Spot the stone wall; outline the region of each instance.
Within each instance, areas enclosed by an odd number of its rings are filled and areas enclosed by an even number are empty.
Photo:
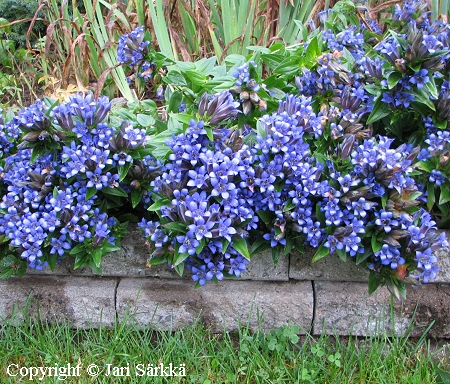
[[[103,276],[95,276],[89,268],[75,271],[71,268],[72,261],[65,261],[57,266],[55,271],[29,271],[25,277],[0,280],[0,319],[8,318],[19,308],[27,307],[27,315],[36,316],[39,310],[41,318],[56,321],[68,320],[76,327],[97,327],[101,324],[112,327],[116,320],[137,322],[143,326],[151,324],[163,330],[173,329],[200,320],[217,331],[225,330],[234,331],[240,323],[248,324],[253,328],[272,329],[288,323],[300,325],[303,332],[364,336],[385,330],[401,335],[407,333],[410,323],[414,324],[413,335],[419,335],[434,321],[430,334],[437,337],[450,337],[450,256],[444,251],[438,252],[442,272],[435,283],[408,289],[407,299],[404,303],[394,302],[393,315],[390,311],[391,296],[386,288],[380,288],[370,297],[367,292],[368,271],[350,261],[344,264],[337,256],[329,256],[315,263],[311,263],[312,249],[303,254],[295,252],[281,259],[277,266],[273,266],[270,249],[253,259],[241,279],[229,279],[216,285],[211,283],[199,289],[194,289],[194,284],[189,277],[180,278],[176,273],[165,266],[146,268],[147,255],[140,232],[132,231],[123,241],[121,250],[105,257],[102,262]]]

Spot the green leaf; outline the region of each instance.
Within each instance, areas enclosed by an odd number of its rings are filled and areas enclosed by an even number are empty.
[[[340,249],[336,249],[336,252],[342,261],[343,260],[345,263],[347,260],[347,255],[345,251],[346,250]]]
[[[390,89],[394,88],[403,77],[404,76],[400,73],[396,71],[392,71],[388,76],[388,85],[389,89]]]
[[[186,86],[188,85],[184,77],[181,73],[174,71],[169,71],[166,76],[162,78],[162,81],[167,84],[169,84],[175,86]]]
[[[257,211],[257,213],[261,220],[267,225],[271,225],[273,221],[273,214],[271,213],[273,212],[260,210],[261,211]]]
[[[184,272],[185,263],[181,263],[174,267],[174,268],[177,273],[180,277],[182,277]]]
[[[450,372],[445,371],[441,369],[438,367],[436,367],[435,370],[435,374],[437,375],[437,379],[436,384],[450,384]]]
[[[86,253],[85,244],[83,243],[81,243],[77,245],[68,253],[71,255],[73,255],[81,253]]]
[[[317,250],[312,259],[312,262],[315,262],[321,259],[329,254],[330,249],[326,247],[325,248],[324,243],[322,243]]]
[[[370,115],[369,116],[366,124],[370,124],[375,122],[393,113],[392,112],[392,111],[387,104],[382,101],[380,95],[376,101],[374,105],[374,107]]]
[[[89,266],[95,274],[101,275],[102,273],[102,268],[98,265],[96,264],[94,260],[89,260],[88,264]]]
[[[174,252],[172,264],[175,269],[179,264],[180,264],[184,262],[189,256],[189,255],[187,252],[183,253],[179,253],[179,249],[180,245],[181,244],[177,243],[176,244]]]
[[[270,243],[262,237],[257,237],[256,239],[253,243],[250,248],[250,254],[253,256],[266,250],[267,249],[271,248]]]
[[[425,85],[427,88],[430,94],[434,100],[438,99],[438,91],[435,84],[434,77],[430,75],[429,80]]]
[[[245,239],[238,237],[237,238],[233,238],[232,243],[232,248],[233,248],[243,256],[247,259],[250,260],[250,254],[248,248],[247,242]]]
[[[274,69],[274,73],[277,74],[288,76],[290,76],[298,74],[300,70],[300,58],[297,56],[291,56],[284,59],[283,62]]]
[[[195,62],[195,65],[196,71],[201,73],[206,76],[210,75],[211,71],[213,71],[216,65],[217,61],[216,57],[214,56],[213,56],[209,58],[204,58]]]
[[[322,54],[319,44],[319,39],[318,41],[319,36],[315,36],[308,44],[305,54],[307,62],[308,63],[313,63],[317,60],[315,59]]]
[[[378,241],[377,237],[374,234],[371,239],[371,243],[372,249],[373,252],[377,252],[381,250],[383,245],[382,243]]]
[[[204,74],[195,70],[189,70],[185,72],[185,73],[188,79],[195,85],[200,86],[204,85],[207,81],[207,76]]]
[[[206,130],[207,136],[210,141],[214,141],[212,128],[208,126],[205,126],[204,129]]]
[[[178,113],[179,106],[183,98],[183,96],[181,92],[177,90],[175,90],[170,97],[167,108],[167,113]]]
[[[103,254],[108,254],[114,252],[119,251],[122,249],[119,246],[109,243],[107,239],[106,239],[101,247],[101,250]]]
[[[440,186],[440,192],[439,205],[442,205],[449,201],[450,201],[450,194],[449,185],[445,184]]]
[[[191,119],[193,119],[193,117],[191,114],[183,113],[170,113],[169,116],[174,119],[183,123],[188,124],[190,123]]]
[[[136,120],[141,126],[146,127],[153,126],[155,123],[155,119],[152,117],[154,116],[143,114],[137,114],[136,119]]]
[[[421,161],[417,162],[414,166],[420,169],[430,173],[434,168],[433,165],[427,162]]]
[[[277,54],[271,53],[273,54],[262,54],[261,57],[262,61],[270,68],[273,69],[279,66],[285,58],[285,56],[283,55]]]
[[[282,249],[278,246],[274,247],[272,247],[272,259],[275,266],[278,264],[280,256],[282,252]]]
[[[256,126],[257,134],[263,138],[265,138],[267,134],[266,129],[261,123],[259,119],[258,119],[256,123]]]
[[[108,195],[124,197],[128,198],[128,195],[122,188],[118,187],[110,188],[112,187],[103,187],[101,190],[104,194]]]
[[[427,207],[428,211],[431,211],[435,203],[435,185],[432,183],[428,183],[427,188]]]
[[[167,260],[165,256],[162,256],[158,257],[152,257],[148,260],[148,264],[153,265],[160,265],[164,263],[167,263]]]
[[[187,231],[186,224],[178,222],[171,222],[161,225],[168,230],[180,232],[185,234]]]
[[[152,204],[148,209],[150,211],[156,211],[160,208],[164,206],[168,206],[171,204],[171,200],[164,198],[162,199],[161,199]]]
[[[289,199],[286,203],[284,207],[283,208],[283,212],[287,212],[295,208],[296,206],[296,204],[292,203],[292,199]]]
[[[364,253],[357,253],[355,261],[356,261],[356,265],[358,265],[362,263],[368,258],[373,255],[373,251],[370,248],[366,247]]]
[[[430,99],[430,97],[424,89],[420,90],[417,90],[414,94],[414,98],[413,102],[416,102],[421,103],[425,105],[433,111],[435,111],[435,107],[433,103]]]
[[[119,172],[119,182],[123,181],[126,176],[127,176],[128,172],[132,165],[132,163],[128,162],[123,166],[119,166],[117,167]]]
[[[92,260],[97,268],[100,267],[101,263],[102,255],[102,250],[98,248],[93,250],[92,249],[91,254]]]
[[[378,288],[380,285],[383,279],[381,275],[373,271],[370,271],[369,277],[368,280],[368,291],[369,295],[373,294]]]
[[[133,210],[139,204],[145,191],[144,189],[140,188],[138,189],[133,189],[131,192],[131,198]]]

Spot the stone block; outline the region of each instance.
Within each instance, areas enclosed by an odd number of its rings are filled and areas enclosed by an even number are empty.
[[[437,338],[450,338],[450,285],[446,284],[436,284],[424,284],[416,288],[408,287],[406,299],[402,303],[396,302],[394,305],[396,315],[402,317],[410,319],[414,324],[412,335],[418,337],[425,331],[432,322],[435,322],[430,329],[428,334]]]
[[[37,318],[39,313],[40,319],[57,322],[67,321],[76,328],[98,327],[102,324],[108,326],[115,325],[115,290],[117,283],[116,279],[77,277],[26,276],[21,278],[12,278],[5,280],[0,280],[0,321],[13,317],[14,321],[20,322],[24,314],[28,317]]]
[[[117,291],[117,312],[120,319],[127,319],[127,313],[133,314],[139,325],[153,325],[157,328],[165,330],[176,329],[180,326],[192,323],[198,319],[214,330],[220,332],[225,328],[229,331],[236,331],[240,321],[244,324],[248,323],[252,329],[257,329],[259,323],[261,329],[265,330],[279,327],[285,324],[299,324],[304,331],[310,331],[313,312],[313,295],[311,282],[273,282],[251,281],[222,281],[219,285],[209,284],[197,290],[193,290],[192,283],[181,280],[143,279],[123,279],[119,284]]]
[[[435,281],[433,282],[438,283],[445,283],[450,284],[450,252],[447,251],[443,249],[440,249],[435,252],[436,257],[437,255],[438,261],[438,265],[440,268],[440,270]],[[450,243],[450,231],[447,231],[447,237]]]
[[[314,282],[315,292],[315,307],[314,334],[318,334],[367,336],[386,333],[401,335],[405,334],[411,321],[410,317],[404,314],[396,313],[394,324],[392,327],[390,315],[390,292],[385,288],[379,288],[376,292],[369,296],[367,283],[351,282],[340,282],[319,281]]]
[[[169,269],[167,265],[162,265],[147,267],[146,265],[149,254],[145,244],[142,232],[138,231],[134,225],[130,225],[129,232],[122,240],[120,250],[104,256],[102,260],[102,276],[121,277],[130,276],[143,277],[148,276],[169,278],[180,277],[174,270]],[[84,276],[96,276],[89,267],[73,270],[74,259],[68,256],[55,266],[53,273],[49,268],[45,268],[41,271],[37,271],[28,269],[27,273],[35,275],[38,274]]]
[[[297,280],[315,280],[342,281],[350,281],[363,282],[368,280],[369,270],[361,265],[356,265],[353,260],[342,261],[337,254],[331,254],[313,263],[312,260],[316,250],[310,247],[306,247],[305,252],[301,253],[297,251],[292,251],[290,257],[289,278]]]
[[[102,262],[102,276],[109,277],[149,277],[172,278],[181,278],[174,269],[170,269],[167,264],[152,266],[146,266],[149,255],[142,232],[138,230],[132,225],[129,230],[131,232],[122,239],[121,250],[112,253],[103,257]],[[241,279],[248,280],[257,280],[288,281],[289,256],[281,257],[277,266],[274,266],[270,249],[255,256],[252,261],[248,264],[247,269],[241,276]],[[73,268],[74,261],[73,257],[63,258],[62,262],[57,264],[53,272],[49,268],[45,268],[41,271],[36,271],[28,268],[27,274],[32,275],[61,275],[84,276],[95,276],[91,269],[87,267],[75,270]],[[188,271],[186,271],[183,278],[190,279]]]
[[[435,337],[442,338],[450,338],[450,285],[444,284],[425,284],[415,288],[408,286],[406,300],[400,302],[394,299],[392,309],[391,304],[390,293],[387,288],[381,287],[372,296],[368,295],[366,283],[348,282],[329,282],[321,281],[314,283],[315,287],[316,307],[314,325],[314,330],[316,334],[322,333],[331,334],[366,336],[382,333],[395,334],[399,336],[410,335],[416,337],[421,336],[431,323],[434,322],[428,334]]]
[[[241,275],[240,279],[247,280],[279,281],[289,281],[289,256],[280,256],[278,263],[275,267],[272,257],[272,253],[270,249],[268,249],[252,257],[251,261],[247,265],[247,269]]]

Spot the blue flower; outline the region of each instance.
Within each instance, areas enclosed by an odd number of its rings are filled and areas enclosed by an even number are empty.
[[[446,178],[440,171],[432,169],[429,176],[429,182],[434,183],[435,183],[436,186],[439,186],[446,181]]]
[[[128,34],[125,34],[120,37],[118,45],[117,57],[119,64],[128,64],[130,68],[140,64],[143,60],[144,56],[148,51],[148,46],[150,43],[150,41],[144,41],[144,27],[142,26],[137,28]]]
[[[72,248],[71,243],[67,241],[66,236],[62,235],[58,238],[52,238],[51,243],[50,255],[51,254],[59,253],[58,254],[59,256],[63,256],[65,252]]]
[[[200,244],[200,242],[194,237],[194,233],[190,231],[188,231],[185,236],[177,236],[176,239],[179,244],[180,244],[179,251],[182,254],[187,252],[190,256],[192,256],[196,254],[196,249]]]
[[[405,92],[396,92],[394,96],[395,106],[404,106],[402,107],[407,108],[409,107],[411,102],[414,101],[416,95]]]
[[[415,72],[414,76],[409,79],[409,82],[416,85],[419,90],[421,90],[425,85],[425,84],[429,82],[428,71],[427,69],[420,69],[419,71]]]
[[[207,265],[208,271],[206,274],[206,279],[209,280],[213,279],[213,277],[215,277],[219,280],[223,280],[224,276],[222,272],[224,268],[224,263],[222,262],[215,263],[211,262],[210,261]]]
[[[229,259],[229,268],[228,273],[232,275],[234,274],[234,275],[238,277],[242,274],[241,273],[245,271],[248,263],[248,260],[243,257],[244,256],[238,255],[237,257]]]
[[[200,286],[204,286],[206,282],[207,278],[206,273],[206,265],[202,265],[197,268],[197,267],[194,266],[193,265],[191,270],[193,275],[192,276],[192,280],[198,282]]]
[[[199,240],[199,241],[204,238],[212,238],[212,234],[211,230],[215,224],[213,221],[207,221],[202,217],[195,220],[194,224],[189,225],[189,230],[193,232],[195,235],[197,240]]]
[[[376,212],[377,219],[375,220],[375,224],[378,226],[383,227],[383,230],[387,233],[391,232],[393,226],[397,226],[399,221],[393,218],[393,214],[394,213],[383,210],[379,211],[381,212]]]

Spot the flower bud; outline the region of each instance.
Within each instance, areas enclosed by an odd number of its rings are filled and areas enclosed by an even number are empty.
[[[261,112],[265,112],[267,109],[267,103],[266,101],[261,99],[259,103],[259,106],[258,107]]]
[[[261,100],[258,94],[254,92],[253,92],[251,93],[250,94],[250,98],[251,102],[257,106],[258,105],[259,105],[260,100]]]
[[[38,140],[40,133],[39,131],[32,131],[24,135],[22,139],[25,141],[30,142],[34,142]]]
[[[140,183],[138,180],[133,180],[130,184],[131,188],[135,189],[139,189],[141,184]]]
[[[442,167],[446,166],[449,162],[450,158],[448,155],[441,154],[443,155],[440,155],[439,162],[439,166]]]
[[[253,105],[251,101],[249,100],[248,100],[243,103],[242,107],[244,115],[248,115],[251,111],[252,109],[252,105]]]
[[[236,86],[231,87],[229,91],[233,94],[236,95],[240,94],[242,91],[242,87],[240,86],[238,86],[234,85]]]
[[[243,91],[239,94],[239,98],[241,102],[243,102],[249,99],[250,95],[248,91]]]

